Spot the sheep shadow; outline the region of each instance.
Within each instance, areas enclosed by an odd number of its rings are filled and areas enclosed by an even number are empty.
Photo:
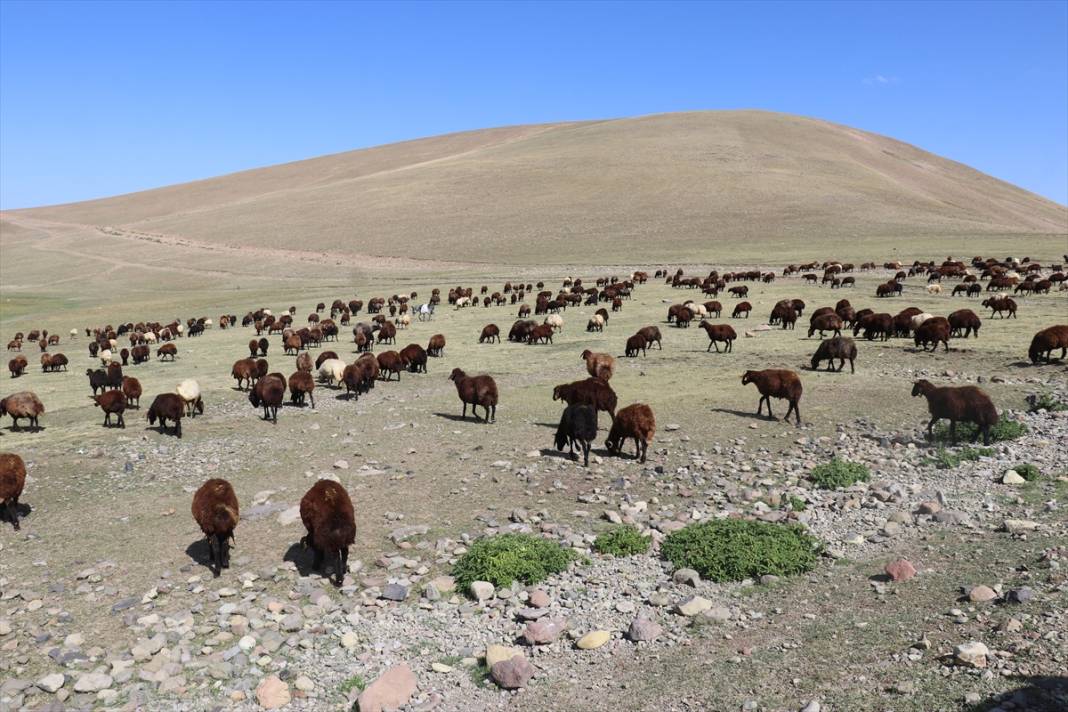
[[[1024,709],[1034,712],[1057,712],[1064,709],[1063,700],[1068,694],[1068,676],[1035,676],[1019,678],[1024,684],[1017,688],[996,694],[982,701],[964,708],[965,712],[991,712],[996,709],[1002,709],[1002,704],[1010,700],[1015,703],[1015,709]]]
[[[757,414],[752,411],[743,411],[734,409],[718,407],[711,409],[711,412],[727,414],[747,419],[762,420],[770,422],[781,422],[780,418],[773,416],[768,416],[761,414]]]
[[[28,503],[20,502],[16,508],[16,515],[21,523],[23,521],[33,512],[32,508]],[[0,523],[6,523],[13,524],[8,517],[6,507],[0,507]]]
[[[321,570],[315,570],[314,565],[314,552],[310,546],[306,548],[299,541],[290,545],[283,556],[283,561],[293,563],[297,569],[299,575],[305,577],[316,575],[326,580],[329,578],[333,584],[332,576],[334,572],[334,568],[330,561],[325,561]]]
[[[185,553],[195,563],[205,567],[211,569],[213,564],[207,539],[201,536],[187,546]]]
[[[466,416],[459,415],[448,413],[436,412],[432,415],[455,422],[471,422],[484,423],[487,422],[480,417],[474,417],[470,415]]]
[[[337,401],[347,402],[358,398],[358,394],[351,392],[345,392],[343,393],[338,393],[334,395],[334,399]]]
[[[1008,366],[1016,368],[1036,368],[1053,365],[1062,365],[1066,363],[1065,359],[1059,358],[1052,358],[1048,361],[1041,361],[1037,363],[1022,360],[1014,362],[1008,364]]]
[[[177,439],[181,439],[181,435],[178,434],[172,426],[164,427],[150,425],[145,427],[144,430],[150,432],[160,435],[172,437]]]
[[[17,427],[13,425],[10,425],[5,428],[8,432],[15,433],[29,432],[34,433],[45,431],[45,426],[40,425],[34,426],[26,426],[20,425]]]

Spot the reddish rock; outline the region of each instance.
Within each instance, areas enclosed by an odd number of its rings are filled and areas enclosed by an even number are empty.
[[[492,679],[503,689],[516,689],[525,687],[536,670],[530,662],[522,654],[514,656],[508,660],[495,663],[490,670]]]
[[[906,559],[898,559],[886,566],[884,570],[887,575],[895,582],[901,582],[908,581],[916,575],[916,570],[912,564]]]
[[[529,645],[538,645],[550,643],[556,640],[567,628],[567,623],[566,619],[560,618],[543,618],[527,624],[522,635],[524,642]]]
[[[377,679],[363,690],[357,700],[359,712],[384,712],[388,710],[395,710],[407,704],[416,690],[416,677],[408,665],[404,664],[398,664],[388,669]]]
[[[550,604],[550,600],[547,594],[542,589],[536,589],[529,594],[529,602],[532,607],[539,608],[545,608]]]

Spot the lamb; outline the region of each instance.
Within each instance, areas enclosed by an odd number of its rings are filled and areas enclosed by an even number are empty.
[[[9,361],[8,367],[11,374],[11,378],[16,378],[24,374],[28,364],[26,357],[20,354]]]
[[[391,378],[390,374],[396,374],[398,382],[400,381],[400,374],[405,368],[399,352],[390,350],[380,353],[377,357],[379,368],[382,375],[383,379],[387,381]]]
[[[607,412],[614,421],[617,402],[616,394],[608,383],[598,378],[591,377],[584,380],[558,385],[553,389],[553,400],[563,400],[569,404],[582,403],[593,406],[596,410]]]
[[[725,352],[732,352],[733,347],[733,343],[737,338],[737,334],[731,325],[715,325],[711,324],[706,321],[702,321],[699,326],[704,329],[710,340],[706,352],[710,351],[714,347],[717,353],[721,353],[718,347],[718,342],[725,342]]]
[[[646,344],[646,348],[651,348],[653,343],[656,343],[658,350],[662,350],[661,338],[661,332],[657,326],[647,326],[640,329],[637,333],[644,337]]]
[[[446,340],[443,334],[435,334],[430,339],[426,349],[428,356],[437,357],[441,357],[446,344]]]
[[[1035,334],[1030,345],[1028,354],[1032,363],[1037,364],[1041,361],[1048,363],[1052,362],[1052,352],[1058,348],[1062,350],[1060,358],[1064,359],[1068,352],[1068,325],[1055,325],[1042,330]]]
[[[479,342],[480,344],[488,342],[493,343],[495,338],[499,344],[500,342],[500,335],[499,337],[500,330],[496,324],[488,324],[483,328],[479,338]]]
[[[820,331],[820,337],[822,340],[824,330],[833,331],[835,336],[840,336],[843,324],[841,318],[834,312],[828,314],[824,314],[811,319],[810,327],[808,335],[811,338],[816,331]]]
[[[462,417],[466,417],[466,409],[469,403],[472,407],[473,415],[477,419],[477,406],[482,406],[486,411],[485,423],[495,422],[495,414],[498,401],[498,390],[494,379],[488,375],[468,376],[462,369],[454,368],[449,377],[456,385],[458,395],[463,404],[463,410]]]
[[[166,343],[157,350],[157,358],[164,361],[168,356],[171,361],[176,360],[177,352],[177,347],[172,343]]]
[[[768,369],[760,371],[746,371],[742,378],[742,385],[754,383],[761,395],[758,405],[757,415],[761,415],[763,404],[767,402],[769,418],[775,419],[771,410],[770,401],[772,397],[788,400],[790,406],[784,419],[788,421],[790,411],[795,412],[796,422],[800,426],[799,401],[802,395],[803,388],[799,375],[793,371],[781,369]]]
[[[427,373],[427,364],[428,358],[427,353],[419,344],[411,343],[405,347],[399,352],[402,365],[409,371],[415,373]]]
[[[735,306],[732,312],[732,318],[748,318],[752,309],[752,305],[747,301],[743,301]]]
[[[995,407],[988,395],[976,386],[946,387],[937,387],[926,380],[922,379],[915,382],[912,391],[913,398],[922,395],[927,399],[929,411],[932,416],[927,428],[928,441],[933,439],[933,425],[942,418],[950,419],[950,437],[952,442],[957,443],[956,422],[971,422],[978,426],[973,442],[982,433],[985,446],[990,444],[990,427],[997,424],[999,417]]]
[[[925,321],[915,330],[914,339],[915,346],[926,351],[929,343],[933,353],[936,349],[938,344],[942,343],[946,352],[948,352],[948,342],[950,338],[951,329],[948,320],[943,317],[935,317]]]
[[[966,338],[973,333],[977,339],[981,322],[980,318],[970,309],[962,309],[953,312],[947,317],[951,328],[951,335]]]
[[[185,410],[185,404],[181,397],[174,393],[162,393],[155,397],[147,412],[147,418],[150,426],[155,424],[157,419],[159,420],[159,433],[164,434],[167,420],[171,420],[174,424],[174,433],[180,440],[182,436],[181,419]]]
[[[587,324],[587,332],[603,332],[605,321],[604,317],[599,314],[594,314],[589,320]]]
[[[193,379],[185,379],[178,384],[175,391],[182,399],[186,407],[186,414],[191,417],[195,417],[197,412],[203,414],[204,410],[199,383]]]
[[[325,557],[329,556],[334,566],[334,584],[341,587],[346,572],[349,548],[355,542],[355,527],[354,510],[350,497],[342,485],[331,480],[322,479],[310,488],[300,502],[300,515],[308,534],[301,539],[301,545],[306,548],[310,546],[314,553],[314,569],[321,571]]]
[[[292,403],[303,406],[306,395],[310,401],[312,409],[315,408],[313,392],[315,384],[314,379],[309,371],[299,369],[289,377],[288,382]]]
[[[260,378],[253,387],[249,395],[249,401],[255,407],[262,407],[264,411],[263,420],[272,420],[276,425],[278,408],[282,406],[286,387],[286,380],[279,374],[272,373]]]
[[[230,542],[234,540],[234,531],[239,521],[239,504],[233,486],[225,479],[209,479],[195,492],[192,502],[191,511],[194,519],[204,534],[208,543],[214,577],[218,578],[223,568],[229,568],[229,556]]]
[[[927,293],[930,295],[942,294],[943,290],[942,286],[939,284],[927,284],[926,289]]]
[[[579,357],[586,362],[587,370],[591,377],[599,378],[607,382],[614,376],[615,360],[610,354],[604,353],[595,353],[586,348]]]
[[[568,405],[563,412],[555,436],[554,443],[557,450],[562,451],[566,445],[572,460],[578,459],[573,449],[577,445],[583,454],[584,466],[588,467],[590,446],[597,434],[597,413],[593,406],[577,403]]]
[[[545,319],[543,323],[550,326],[555,331],[562,331],[564,320],[559,314],[549,314]]]
[[[124,376],[122,382],[121,391],[126,397],[128,407],[135,407],[139,408],[139,399],[142,394],[142,388],[139,380],[133,377]]]
[[[635,403],[620,409],[614,420],[605,443],[606,447],[610,454],[620,455],[626,440],[634,439],[636,447],[635,457],[642,463],[646,462],[648,446],[652,441],[656,430],[655,414],[647,404]]]
[[[824,360],[828,361],[828,371],[835,371],[834,364],[834,359],[839,359],[840,363],[837,371],[843,371],[846,359],[850,363],[851,373],[855,373],[854,361],[857,355],[857,350],[854,340],[846,337],[836,336],[821,342],[811,360],[811,370],[817,370],[819,363]]]
[[[19,455],[12,453],[0,453],[0,503],[3,503],[8,517],[12,524],[15,531],[20,531],[18,504],[25,486],[26,474],[25,464]]]
[[[104,427],[110,427],[111,423],[110,419],[112,414],[117,414],[117,426],[125,430],[125,426],[123,414],[127,405],[127,400],[125,394],[121,391],[110,390],[104,392],[98,396],[94,396],[94,402],[105,412]]]
[[[637,357],[639,349],[645,356],[647,350],[648,344],[644,335],[640,332],[628,338],[625,348],[625,356],[630,357]]]

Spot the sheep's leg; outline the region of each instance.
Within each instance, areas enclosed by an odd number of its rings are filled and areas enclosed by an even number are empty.
[[[985,423],[982,427],[982,432],[985,446],[989,446],[990,442],[990,425]]]
[[[462,418],[466,418],[466,411],[467,405],[466,401],[463,401],[463,407]]]
[[[851,367],[851,373],[855,373],[854,359],[850,358],[849,360]],[[843,364],[843,370],[844,368],[844,362]]]
[[[118,412],[118,424],[120,428],[125,429],[124,415],[121,411],[119,414]]]
[[[951,442],[954,443],[958,442],[956,431],[956,420],[950,420],[950,434]]]
[[[766,396],[763,398],[765,398],[768,410],[768,414],[769,418],[774,419],[775,417],[773,416],[772,409],[770,403],[770,396]]]
[[[17,498],[11,498],[7,501],[6,506],[8,516],[12,523],[15,531],[20,531],[20,526],[18,516]]]
[[[324,556],[322,550],[317,547],[313,545],[313,552],[314,556],[313,561],[313,570],[322,571],[323,563]]]
[[[584,457],[584,466],[587,467],[589,466],[589,460],[590,442],[583,440],[581,443],[581,447],[583,451]]]

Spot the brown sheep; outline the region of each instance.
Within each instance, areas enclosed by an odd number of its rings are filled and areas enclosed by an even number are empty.
[[[757,415],[761,415],[763,404],[767,402],[769,418],[774,419],[769,401],[772,397],[788,400],[790,406],[784,419],[788,421],[789,415],[792,410],[795,414],[797,424],[800,425],[799,401],[802,395],[803,388],[799,375],[793,371],[781,369],[769,369],[760,371],[746,371],[742,378],[742,385],[754,383],[761,395],[758,405]]]
[[[257,380],[249,395],[249,401],[255,407],[262,407],[264,411],[263,420],[272,420],[276,425],[278,408],[282,406],[286,388],[286,380],[279,374],[271,373]]]
[[[259,353],[259,345],[257,339],[251,339],[248,343],[248,347],[250,354],[250,358],[256,358]]]
[[[637,357],[639,349],[642,353],[644,357],[646,354],[648,344],[644,335],[639,332],[627,339],[625,350],[625,356],[630,357]]]
[[[980,318],[971,309],[963,309],[952,312],[947,318],[951,328],[951,336],[957,336],[962,338],[966,338],[973,333],[977,339],[981,322]]]
[[[382,379],[388,381],[391,379],[391,374],[396,374],[398,382],[400,379],[400,374],[404,369],[404,364],[398,352],[390,350],[378,354],[377,359]]]
[[[12,453],[0,453],[0,503],[3,503],[8,517],[12,524],[15,531],[20,531],[18,504],[25,486],[26,472],[25,464],[19,455]]]
[[[300,336],[297,334],[291,334],[284,339],[284,353],[288,355],[291,354],[298,354],[302,349],[303,343]]]
[[[427,364],[428,358],[427,353],[419,344],[411,343],[402,349],[399,353],[403,367],[413,373],[427,373]]]
[[[302,370],[298,370],[289,376],[288,383],[292,403],[303,406],[306,397],[310,400],[311,408],[315,408],[313,392],[315,384],[314,376],[308,371]]]
[[[778,303],[774,306],[769,318],[768,323],[773,325],[777,323],[781,324],[783,329],[794,329],[797,319],[797,313],[787,299],[782,302]]]
[[[1042,330],[1035,334],[1029,348],[1029,358],[1034,365],[1043,360],[1049,364],[1052,360],[1052,352],[1059,348],[1062,352],[1060,358],[1064,359],[1068,352],[1068,325],[1055,325]]]
[[[948,352],[948,343],[951,333],[950,325],[947,319],[943,317],[933,317],[926,320],[915,329],[914,340],[916,348],[922,348],[925,352],[929,343],[933,353],[939,343],[943,344],[946,352]]]
[[[300,540],[304,548],[311,547],[314,553],[313,569],[322,571],[325,556],[330,556],[334,569],[334,582],[337,587],[342,585],[347,568],[349,548],[355,542],[355,527],[354,510],[350,497],[342,485],[331,480],[322,479],[315,483],[300,501],[300,515],[308,534]]]
[[[735,306],[732,312],[732,318],[748,318],[752,309],[752,305],[747,301],[743,301]]]
[[[396,328],[393,324],[386,322],[387,323],[382,323],[375,340],[378,343],[385,343],[396,344]]]
[[[94,396],[94,402],[105,412],[104,427],[110,427],[111,423],[110,419],[112,414],[117,414],[117,426],[125,430],[125,426],[123,414],[127,406],[127,400],[125,394],[119,390],[109,390],[98,396]]]
[[[928,441],[933,439],[933,425],[942,418],[950,420],[950,437],[952,442],[957,442],[956,425],[957,421],[974,423],[978,426],[973,442],[982,433],[985,446],[989,444],[991,427],[997,424],[999,418],[995,407],[988,395],[975,386],[948,387],[936,387],[928,381],[922,379],[915,382],[912,391],[913,398],[922,395],[927,399],[929,411],[932,416],[927,428]]]
[[[587,349],[582,352],[580,358],[585,361],[587,370],[591,377],[600,378],[606,382],[610,380],[614,374],[615,360],[610,354],[604,353],[595,353]]]
[[[162,393],[155,397],[147,412],[147,416],[150,426],[155,424],[156,420],[159,419],[159,433],[164,434],[167,420],[171,420],[174,424],[174,434],[180,439],[182,435],[181,421],[186,409],[184,399],[175,393]]]
[[[840,362],[837,372],[843,371],[846,359],[850,363],[851,373],[855,373],[854,361],[857,355],[857,349],[853,339],[837,336],[821,342],[811,360],[811,370],[817,370],[819,363],[824,360],[828,361],[828,371],[835,371],[834,360],[839,358]]]
[[[309,353],[306,351],[299,354],[296,358],[296,370],[310,373],[313,369],[313,364]]]
[[[237,379],[237,390],[245,390],[244,384],[247,381],[250,388],[257,374],[257,365],[255,360],[250,359],[241,359],[233,364],[231,373],[233,378]]]
[[[488,342],[493,343],[495,338],[499,344],[501,340],[499,335],[500,331],[496,324],[488,324],[483,329],[478,340],[480,344]]]
[[[717,342],[723,342],[726,344],[724,352],[732,352],[733,343],[737,338],[737,334],[731,325],[715,325],[711,324],[706,321],[702,321],[699,326],[704,329],[710,340],[706,352],[711,351],[714,346],[717,353],[720,353]]]
[[[446,340],[443,334],[435,334],[430,339],[426,349],[428,356],[435,357],[441,357],[446,344]]]
[[[653,343],[656,343],[658,350],[662,350],[661,338],[661,332],[657,326],[647,326],[639,329],[637,333],[644,337],[646,344],[646,348],[652,348]]]
[[[482,406],[486,411],[485,423],[495,422],[495,415],[498,402],[498,389],[494,380],[490,375],[467,376],[465,372],[458,368],[454,368],[449,377],[455,384],[458,395],[463,404],[463,410],[462,417],[466,417],[466,409],[469,403],[472,407],[473,415],[477,421],[477,406]]]
[[[9,361],[8,367],[11,374],[11,378],[16,378],[23,375],[28,365],[26,357],[20,354]]]
[[[121,390],[126,397],[128,407],[134,407],[139,408],[139,399],[142,394],[142,387],[138,379],[133,377],[125,376],[123,378]]]
[[[177,348],[175,344],[171,343],[166,343],[157,350],[157,358],[164,361],[168,356],[171,361],[176,360],[177,352]]]
[[[527,344],[536,344],[540,342],[545,343],[552,344],[554,330],[552,326],[548,324],[535,325],[530,331],[527,340]]]
[[[51,354],[50,357],[47,370],[53,372],[57,372],[62,369],[62,370],[66,371],[69,362],[66,356],[60,352],[55,354]],[[42,355],[43,360],[44,355]]]
[[[984,300],[981,304],[984,308],[990,308],[992,311],[991,317],[998,315],[1004,318],[1017,318],[1017,305],[1015,301],[1007,296],[1000,299],[996,298],[989,298]],[[1008,316],[1004,316],[1007,312]]]
[[[230,542],[234,540],[234,531],[239,521],[239,504],[232,485],[224,479],[208,479],[195,493],[192,502],[191,510],[193,517],[206,537],[210,553],[213,576],[218,578],[223,568],[229,568],[229,557]]]
[[[315,361],[315,370],[318,370],[322,365],[322,363],[329,359],[339,359],[337,353],[331,350],[320,352]],[[298,356],[298,364],[300,361],[300,356]],[[306,357],[306,353],[301,355]]]
[[[824,331],[832,331],[835,336],[840,336],[843,324],[841,319],[837,314],[833,313],[824,314],[811,319],[808,335],[810,339],[816,331],[820,331],[820,338],[824,338]]]
[[[0,418],[4,415],[10,415],[13,421],[12,430],[19,430],[18,419],[25,418],[29,420],[31,428],[40,429],[38,418],[45,412],[45,408],[36,394],[30,391],[21,391],[8,396],[0,401]]]
[[[636,447],[635,457],[642,463],[646,462],[648,446],[652,441],[656,430],[655,416],[651,408],[647,404],[635,403],[620,409],[613,421],[610,431],[605,443],[607,451],[613,455],[620,455],[626,440],[634,439]]]
[[[593,406],[596,410],[607,412],[614,421],[617,402],[616,394],[607,382],[598,378],[591,377],[584,380],[558,385],[553,389],[553,401],[562,400],[569,404],[582,403]]]
[[[863,328],[865,338],[870,341],[878,336],[884,341],[888,340],[893,330],[893,317],[887,313],[879,313],[877,314],[869,314],[857,319],[854,325],[853,333],[855,337]]]
[[[713,315],[717,318],[721,317],[722,308],[722,304],[718,301],[709,301],[704,303],[704,306],[709,315]]]

